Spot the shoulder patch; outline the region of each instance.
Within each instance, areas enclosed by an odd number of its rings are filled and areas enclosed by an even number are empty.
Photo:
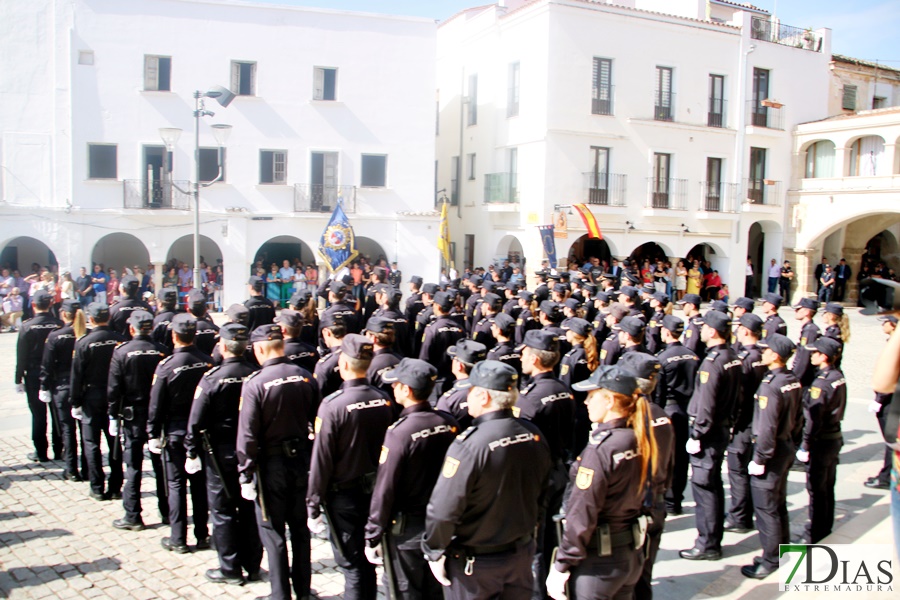
[[[591,485],[594,473],[592,469],[585,468],[580,466],[578,469],[575,482],[577,488],[581,490],[587,490]]]
[[[708,382],[709,376],[709,372],[705,371],[701,371],[699,374],[700,383],[705,384]]]
[[[384,464],[387,460],[389,454],[389,450],[386,446],[382,446],[382,447],[379,459],[379,464]]]
[[[330,401],[339,396],[343,393],[343,389],[338,389],[338,390],[329,395],[323,399],[323,403],[329,401]]]
[[[393,423],[388,427],[388,430],[391,430],[404,421],[408,418],[408,415],[402,417]]]
[[[513,416],[518,419],[521,413],[521,408],[516,406],[513,406],[511,410],[512,410]]]
[[[261,369],[255,371],[249,375],[247,376],[245,381],[248,381],[257,376],[261,371]]]
[[[161,365],[165,364],[174,358],[175,354],[171,355],[162,360],[159,364]]]
[[[810,387],[810,395],[812,399],[817,399],[820,397],[821,393],[821,389],[817,387]]]
[[[605,359],[608,353],[606,349],[601,349],[600,354],[600,360]]]
[[[321,418],[317,416],[314,421],[314,433],[317,434],[320,432],[322,425],[322,420]]]
[[[593,445],[598,445],[602,443],[606,439],[610,436],[611,433],[610,430],[605,430],[596,435],[592,434],[590,437],[590,443]]]
[[[761,410],[765,410],[767,406],[768,402],[768,397],[766,396],[758,396],[758,400],[759,406]]]
[[[460,461],[449,456],[445,458],[444,464],[442,468],[442,477],[449,479],[454,477],[458,469]]]
[[[208,377],[216,372],[221,369],[221,365],[217,365],[219,366],[215,366],[209,370],[204,374],[204,377]]]
[[[569,364],[565,364],[561,366],[560,371],[560,376],[563,376],[567,374],[569,370]]]

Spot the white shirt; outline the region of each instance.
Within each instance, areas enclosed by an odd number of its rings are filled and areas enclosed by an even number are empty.
[[[779,278],[781,274],[781,270],[780,266],[776,264],[776,265],[771,266],[769,270],[769,277],[772,278]]]

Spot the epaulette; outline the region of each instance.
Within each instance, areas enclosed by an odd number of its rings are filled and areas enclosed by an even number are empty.
[[[122,346],[126,344],[132,340],[126,340],[116,344],[115,349],[117,349]]]
[[[340,389],[325,397],[322,402],[327,402],[332,400],[336,398],[342,394],[344,390]]]
[[[258,374],[263,371],[261,369],[255,371],[246,377],[245,381],[249,381],[258,375]]]
[[[535,386],[536,384],[533,382],[527,385],[520,393],[521,394],[526,394],[530,392]]]
[[[218,365],[207,371],[204,375],[204,377],[208,377],[212,375],[216,372],[221,369],[221,365]]]
[[[159,365],[164,365],[172,359],[173,359],[175,355],[173,354],[169,356],[160,361]]]
[[[407,415],[400,418],[388,427],[388,430],[392,430],[398,425],[404,421],[408,418],[408,415]]]
[[[592,433],[590,437],[590,443],[593,445],[599,445],[611,435],[612,431],[607,429],[599,432],[600,433]]]
[[[469,427],[459,435],[457,436],[456,440],[460,442],[465,441],[476,429],[477,431],[477,426],[473,425]]]

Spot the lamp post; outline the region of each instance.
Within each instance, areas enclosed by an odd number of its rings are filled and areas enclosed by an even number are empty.
[[[199,195],[201,185],[206,187],[220,180],[223,174],[223,148],[231,129],[231,125],[221,124],[212,124],[213,133],[218,145],[218,174],[214,179],[206,183],[201,184],[200,177],[200,151],[199,134],[200,118],[204,116],[214,116],[213,112],[205,109],[204,98],[213,98],[223,107],[227,107],[236,96],[229,90],[220,86],[212,86],[207,92],[194,91],[195,105],[193,113],[195,122],[194,141],[195,180],[190,191],[181,189],[171,181],[171,164],[168,169],[171,186],[183,193],[192,195],[194,200],[193,215],[193,289],[200,289],[201,285],[200,262],[200,251],[199,216],[200,212]],[[160,128],[159,133],[167,149],[167,163],[169,153],[180,137],[182,130],[178,128]]]

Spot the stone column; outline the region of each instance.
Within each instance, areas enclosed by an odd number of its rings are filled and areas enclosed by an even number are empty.
[[[152,263],[154,268],[154,273],[152,279],[153,284],[156,296],[158,296],[162,288],[163,271],[165,267],[165,263],[160,261],[160,262],[155,261]]]
[[[790,261],[795,274],[791,290],[790,298],[785,298],[785,303],[792,305],[801,298],[815,294],[816,288],[814,279],[815,257],[820,255],[821,251],[818,249],[803,249],[795,248],[793,249],[784,249],[785,259]]]
[[[842,251],[842,257],[846,259],[847,263],[851,268],[851,275],[850,279],[847,283],[844,301],[846,303],[851,303],[855,305],[857,303],[859,290],[857,276],[861,266],[861,258],[865,251],[865,248],[856,248],[844,247]]]

